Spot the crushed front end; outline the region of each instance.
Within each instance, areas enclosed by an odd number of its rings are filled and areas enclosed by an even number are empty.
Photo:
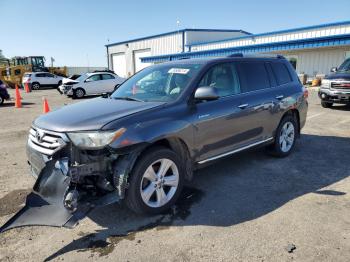
[[[32,192],[27,198],[25,207],[22,209],[3,226],[0,228],[0,232],[16,227],[28,225],[38,225],[61,226],[72,227],[92,209],[96,206],[109,204],[117,201],[123,197],[126,186],[126,180],[124,177],[128,172],[128,163],[131,161],[124,161],[128,156],[120,156],[107,146],[97,149],[82,149],[73,143],[68,134],[44,130],[34,126],[30,129],[27,147],[27,151],[28,161],[32,174],[37,179]]]

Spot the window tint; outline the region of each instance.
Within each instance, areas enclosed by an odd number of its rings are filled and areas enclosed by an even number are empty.
[[[273,62],[272,64],[271,62],[272,69],[276,78],[278,85],[280,85],[288,83],[292,81],[291,77],[289,73],[288,69],[284,63],[277,62]]]
[[[239,62],[238,65],[239,77],[240,77],[242,92],[248,92],[263,89],[270,88],[270,84],[268,76],[267,71],[263,62]]]
[[[95,74],[97,75],[93,75],[89,77],[86,81],[86,82],[99,81],[100,80],[100,76],[102,75],[99,74]]]
[[[46,77],[50,77],[53,78],[55,76],[53,74],[47,73],[46,72]]]
[[[240,93],[240,87],[237,74],[235,67],[232,63],[222,63],[224,64],[215,65],[205,74],[200,82],[199,87],[204,86],[208,86],[215,87],[218,93],[221,97]]]
[[[102,80],[114,79],[114,76],[113,76],[109,74],[102,74]]]
[[[46,77],[46,74],[44,73],[38,73],[37,72],[36,77]]]

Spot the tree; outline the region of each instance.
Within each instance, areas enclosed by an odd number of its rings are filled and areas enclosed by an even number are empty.
[[[3,64],[7,64],[7,58],[2,54],[2,50],[0,48],[0,65]]]

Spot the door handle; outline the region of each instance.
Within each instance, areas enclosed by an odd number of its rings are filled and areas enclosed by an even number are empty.
[[[280,100],[284,98],[284,95],[280,95],[276,96],[276,99]]]
[[[250,104],[242,104],[238,106],[238,108],[243,109],[244,109]]]

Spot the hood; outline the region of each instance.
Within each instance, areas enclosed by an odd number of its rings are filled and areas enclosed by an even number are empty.
[[[153,108],[164,104],[164,102],[143,102],[119,100],[98,97],[100,98],[92,99],[74,104],[65,106],[57,110],[41,116],[34,121],[34,125],[40,128],[53,131],[60,132],[79,131],[98,130],[110,122],[132,114]]]
[[[79,81],[73,80],[69,78],[63,78],[62,80],[62,84],[72,83],[71,84],[79,83]]]
[[[337,72],[327,75],[324,79],[332,80],[339,79],[348,80],[346,81],[350,80],[350,72],[348,71],[344,72]]]

